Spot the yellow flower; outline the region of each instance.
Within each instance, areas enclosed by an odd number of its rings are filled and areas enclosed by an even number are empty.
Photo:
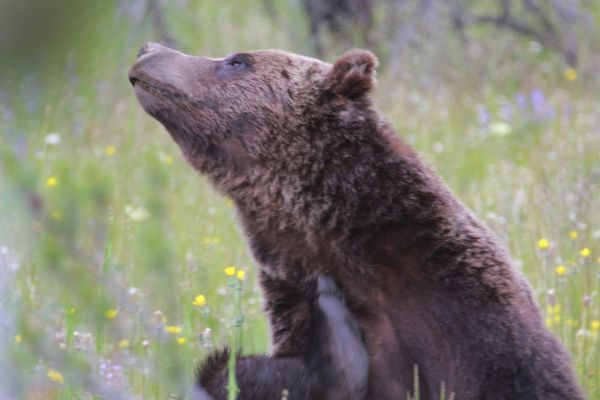
[[[186,338],[184,337],[181,337],[177,338],[177,343],[181,345],[184,345],[186,342]]]
[[[16,344],[20,344],[22,341],[22,335],[18,334],[15,337],[15,342]]]
[[[586,258],[584,257],[589,257],[591,253],[590,249],[586,247],[585,247],[581,249],[579,254],[581,255],[579,256]]]
[[[555,270],[556,274],[560,276],[565,275],[567,272],[567,270],[565,266],[564,265],[560,265],[555,268]]]
[[[110,309],[105,312],[105,317],[108,319],[114,319],[118,314],[118,310],[116,309]]]
[[[121,339],[123,340],[119,341],[118,346],[119,348],[124,349],[128,348],[130,345],[130,341],[126,339]]]
[[[62,214],[58,211],[52,211],[50,215],[52,219],[57,220],[61,220],[62,218]]]
[[[210,245],[211,244],[216,244],[220,242],[220,237],[218,236],[215,236],[211,237],[205,237],[203,240],[204,244]]]
[[[573,81],[577,79],[577,71],[573,68],[569,68],[564,71],[564,76],[567,81]]]
[[[64,379],[63,375],[59,372],[52,369],[49,369],[46,376],[54,382],[62,384],[64,383]]]
[[[597,263],[600,264],[600,256],[597,260]]]
[[[236,272],[236,270],[235,266],[229,266],[225,268],[224,271],[227,276],[234,276]]]
[[[110,146],[106,146],[104,150],[106,155],[110,157],[115,155],[116,153],[116,147],[112,145],[108,145]]]
[[[561,310],[561,308],[559,304],[555,304],[554,306],[548,304],[546,310],[548,315],[552,316],[556,314],[560,314]]]
[[[54,176],[50,176],[46,181],[46,186],[51,188],[57,186],[58,182],[57,178]]]
[[[592,320],[591,323],[590,327],[592,331],[596,331],[600,330],[600,320]]]
[[[236,276],[238,280],[243,281],[245,277],[245,271],[241,270],[238,270]]]
[[[569,237],[573,240],[577,239],[578,235],[578,232],[575,230],[573,230],[569,232]]]
[[[550,244],[548,240],[544,238],[542,238],[538,240],[537,244],[538,248],[543,250],[549,248]]]
[[[204,295],[200,294],[201,295],[196,296],[193,301],[192,304],[196,306],[201,307],[205,305],[206,303],[206,299]]]
[[[182,327],[177,325],[169,325],[164,328],[167,333],[174,334],[178,334],[182,332]]]

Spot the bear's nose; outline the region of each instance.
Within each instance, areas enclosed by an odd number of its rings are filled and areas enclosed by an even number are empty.
[[[138,58],[139,58],[147,54],[157,52],[161,50],[166,49],[167,48],[159,44],[151,42],[147,42],[142,46],[138,52]]]

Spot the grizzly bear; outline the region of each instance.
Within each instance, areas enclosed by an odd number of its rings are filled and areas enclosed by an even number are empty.
[[[363,400],[366,392],[368,373],[368,356],[357,323],[347,309],[342,295],[331,278],[320,276],[317,281],[308,282],[307,300],[310,312],[308,339],[309,343],[305,354],[300,357],[289,357],[245,356],[237,358],[235,370],[237,383],[240,390],[237,400],[272,399],[277,400],[285,398],[297,400]],[[229,350],[214,352],[198,370],[198,380],[193,400],[227,400],[227,392]]]
[[[333,277],[346,297],[347,305],[362,330],[369,357],[368,399],[404,399],[418,389],[420,399],[437,399],[443,391],[459,400],[478,399],[584,399],[571,369],[570,357],[560,343],[546,330],[530,288],[495,235],[475,218],[373,107],[369,95],[374,86],[378,59],[369,51],[353,50],[343,55],[333,64],[281,51],[258,51],[237,53],[224,58],[193,57],[152,43],[144,46],[128,77],[143,108],[166,128],[192,166],[205,175],[234,202],[252,252],[260,267],[260,279],[272,333],[272,356],[293,357],[304,354],[309,343],[309,309],[302,299],[307,281],[322,273]],[[418,371],[418,388],[413,389],[414,373]]]

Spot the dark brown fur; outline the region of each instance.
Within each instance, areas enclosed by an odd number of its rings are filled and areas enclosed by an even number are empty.
[[[305,300],[310,311],[309,332],[309,344],[303,357],[286,357],[248,356],[237,357],[235,370],[237,384],[240,390],[237,400],[271,399],[276,400],[286,397],[291,400],[363,400],[366,394],[368,373],[368,357],[358,325],[346,307],[343,296],[331,278],[322,276],[308,285],[309,289]],[[194,400],[227,400],[228,367],[229,351],[219,351],[211,355],[199,369]]]
[[[273,334],[273,352],[275,356],[303,354],[307,344],[307,308],[300,300],[304,282],[319,272],[330,274],[340,283],[352,311],[361,326],[370,356],[369,399],[403,399],[412,388],[414,365],[418,365],[421,399],[437,399],[443,386],[458,399],[584,399],[571,371],[569,355],[544,326],[530,289],[498,239],[473,216],[372,107],[368,95],[377,61],[370,52],[356,50],[343,55],[334,65],[276,50],[244,53],[225,59],[190,57],[162,47],[141,57],[129,74],[143,107],[167,128],[191,164],[234,200],[251,248],[261,268],[261,280]]]

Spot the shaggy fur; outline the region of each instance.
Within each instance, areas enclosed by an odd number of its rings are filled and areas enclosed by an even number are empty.
[[[442,385],[458,399],[584,399],[572,373],[568,353],[545,328],[529,288],[499,240],[468,211],[372,106],[368,96],[378,60],[368,51],[354,50],[340,57],[334,64],[279,51],[261,51],[236,54],[225,59],[194,58],[162,47],[142,55],[129,74],[143,108],[166,127],[191,164],[234,200],[250,246],[261,270],[260,277],[273,334],[273,355],[294,357],[307,351],[309,310],[301,299],[306,281],[317,274],[328,273],[341,285],[350,309],[363,330],[370,358],[368,399],[403,399],[412,388],[414,366],[418,365],[421,399],[438,399]]]
[[[273,358],[265,356],[245,356],[236,358],[236,380],[240,390],[237,400],[273,399],[277,400],[285,398],[297,400],[363,400],[366,392],[368,373],[368,358],[357,323],[348,312],[342,295],[331,278],[319,277],[318,283],[313,282],[309,283],[308,303],[311,317],[309,335],[310,342],[303,357],[287,357]],[[194,400],[227,400],[227,391],[229,350],[214,352],[197,371],[198,381]]]

